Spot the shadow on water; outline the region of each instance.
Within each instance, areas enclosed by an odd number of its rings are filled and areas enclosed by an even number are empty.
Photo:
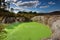
[[[23,23],[29,23],[27,22],[14,22],[16,23],[9,24],[7,27],[7,29],[13,29],[19,25]]]
[[[16,23],[9,24],[7,27],[7,29],[13,29],[22,23],[23,22],[14,22]]]

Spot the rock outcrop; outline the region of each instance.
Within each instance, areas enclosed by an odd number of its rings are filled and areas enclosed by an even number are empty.
[[[51,16],[36,16],[30,19],[33,21],[38,22],[39,22],[43,24],[47,25],[51,28],[52,32],[52,33],[51,37],[46,39],[41,39],[44,40],[60,40],[60,15],[53,15]]]
[[[5,17],[2,19],[2,23],[9,23],[20,22],[25,22],[25,17]]]

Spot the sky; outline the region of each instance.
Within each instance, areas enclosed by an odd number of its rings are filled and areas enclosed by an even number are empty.
[[[7,2],[9,1],[10,3],[10,8],[16,9],[13,11],[16,13],[20,11],[27,11],[27,12],[31,11],[36,12],[34,11],[39,12],[43,12],[44,13],[56,11],[60,11],[60,0],[6,0],[4,1]]]

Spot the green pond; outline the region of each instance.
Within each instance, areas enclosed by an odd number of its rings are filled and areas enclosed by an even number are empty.
[[[47,38],[51,36],[51,31],[49,27],[40,23],[34,22],[27,22],[25,23],[16,23],[9,25],[6,29],[8,33],[7,36],[8,37],[3,40],[41,40],[43,38]]]

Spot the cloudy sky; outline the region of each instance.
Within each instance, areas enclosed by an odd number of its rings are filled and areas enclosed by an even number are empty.
[[[40,12],[49,12],[56,11],[60,11],[60,0],[5,0],[5,2],[9,2],[8,1],[10,2],[10,8],[14,8],[15,10],[15,12],[22,11],[27,11],[27,12],[31,11],[35,12],[33,11]]]

